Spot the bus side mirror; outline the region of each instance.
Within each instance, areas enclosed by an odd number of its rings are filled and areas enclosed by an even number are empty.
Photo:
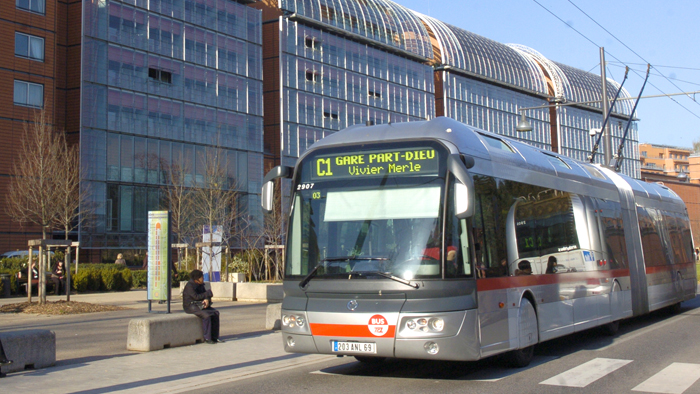
[[[448,169],[455,177],[458,182],[455,182],[454,194],[455,214],[459,219],[465,219],[473,216],[475,203],[473,181],[460,154],[453,154],[448,157]],[[474,159],[468,156],[470,167],[474,165]]]
[[[274,181],[278,178],[291,178],[293,173],[293,168],[285,166],[276,166],[267,173],[263,181],[263,184],[261,196],[261,204],[264,211],[268,213],[273,210],[273,200],[275,191],[274,188]]]

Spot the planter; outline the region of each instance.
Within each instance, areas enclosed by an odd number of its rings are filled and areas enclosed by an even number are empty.
[[[245,282],[245,274],[241,273],[229,273],[229,282],[233,282],[238,283]]]
[[[267,303],[281,302],[284,295],[282,283],[238,283],[236,287],[236,298],[238,301],[257,302],[269,302]]]

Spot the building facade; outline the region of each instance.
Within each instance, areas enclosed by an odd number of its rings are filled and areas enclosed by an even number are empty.
[[[35,109],[45,109],[47,121],[63,129],[66,123],[64,104],[66,100],[67,84],[66,66],[68,22],[65,18],[69,3],[43,0],[18,0],[0,2],[0,42],[5,50],[0,53],[0,134],[3,158],[0,163],[0,252],[27,246],[26,239],[40,239],[42,234],[39,227],[26,224],[20,226],[7,215],[5,198],[13,171],[14,159],[19,153],[19,149],[26,124],[34,120]]]
[[[684,148],[653,144],[639,143],[640,161],[643,172],[656,173],[671,177],[688,177],[698,183],[700,183],[700,172],[691,173],[690,160],[691,153],[690,149]]]
[[[15,43],[15,54],[0,54],[0,101],[4,99],[0,117],[0,135],[16,147],[24,124],[36,109],[44,109],[74,144],[79,142],[85,189],[91,194],[92,222],[80,232],[81,249],[89,261],[108,261],[119,251],[144,249],[146,242],[147,211],[163,208],[163,191],[168,185],[168,169],[177,164],[185,170],[188,186],[201,183],[209,151],[223,149],[229,184],[244,196],[238,210],[246,216],[260,219],[259,194],[263,173],[276,164],[291,165],[315,141],[353,124],[403,122],[444,116],[581,160],[587,157],[595,141],[589,132],[602,126],[601,104],[560,105],[565,103],[601,100],[601,77],[549,60],[533,49],[513,44],[502,44],[410,10],[389,0],[85,0],[15,0],[15,4],[4,2],[1,42]],[[30,228],[19,229],[1,212],[0,228],[6,235],[0,251],[24,247],[37,232]],[[639,178],[639,154],[635,121],[625,144],[622,172]],[[616,145],[621,140],[623,124],[632,114],[629,102],[618,102],[612,112],[611,130]],[[522,108],[535,129],[527,134],[514,131]],[[9,160],[0,165],[5,181],[12,175]],[[611,99],[619,85],[608,79],[607,92]]]

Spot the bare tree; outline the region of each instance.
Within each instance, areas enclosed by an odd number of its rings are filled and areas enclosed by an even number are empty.
[[[186,239],[193,233],[192,229],[193,221],[193,194],[191,189],[188,184],[186,176],[191,170],[185,161],[181,158],[174,158],[172,164],[164,168],[168,185],[163,188],[164,203],[167,209],[171,212],[172,230],[177,236],[178,243],[182,243]]]
[[[700,139],[698,139],[693,141],[693,151],[696,153],[700,153]]]
[[[61,203],[59,185],[62,151],[65,147],[65,138],[62,133],[57,133],[48,121],[45,110],[34,113],[33,122],[24,123],[24,134],[20,147],[20,151],[13,164],[14,177],[10,178],[6,210],[9,216],[21,224],[32,223],[41,227],[42,231],[42,239],[47,239],[47,234],[55,223]],[[43,256],[40,256],[39,266],[40,280],[40,303],[44,304],[46,300],[44,288],[44,269]]]
[[[78,146],[69,146],[62,134],[58,141],[63,145],[58,153],[58,157],[60,164],[56,169],[57,205],[57,211],[55,219],[55,225],[64,231],[66,241],[70,232],[84,224],[91,213],[88,198],[89,194],[89,190],[86,184],[81,185],[81,171],[79,151]]]
[[[266,244],[277,247],[282,246],[284,241],[285,230],[286,230],[281,197],[281,180],[277,178],[275,188],[278,192],[273,195],[273,210],[264,215],[264,221],[262,231]],[[283,253],[279,253],[280,249],[274,249],[272,268],[275,274],[275,279],[283,278],[284,262],[282,261]]]
[[[213,230],[217,226],[221,226],[222,232],[222,244],[227,244],[236,234],[236,222],[239,217],[238,204],[238,193],[235,178],[228,176],[228,156],[226,151],[217,145],[207,149],[203,163],[197,165],[203,166],[204,170],[201,178],[195,177],[195,187],[191,189],[193,209],[193,217],[196,229],[201,229],[204,225]]]

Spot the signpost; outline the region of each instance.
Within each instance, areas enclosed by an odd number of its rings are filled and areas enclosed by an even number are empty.
[[[148,211],[148,288],[147,295],[149,303],[148,310],[151,313],[151,301],[155,300],[162,301],[167,301],[167,313],[170,313],[171,289],[171,265],[170,260],[171,256],[170,233],[170,215],[169,211]]]

